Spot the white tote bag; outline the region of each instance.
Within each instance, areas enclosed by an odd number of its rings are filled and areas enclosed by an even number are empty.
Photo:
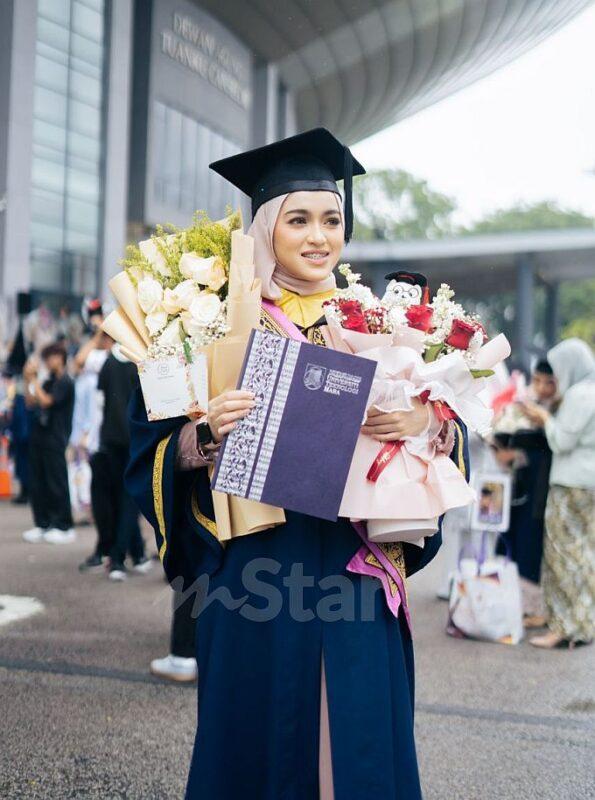
[[[452,581],[449,602],[449,619],[446,632],[456,637],[478,639],[508,644],[518,644],[524,636],[521,593],[517,564],[505,557],[496,557],[485,559],[485,547],[482,547],[482,554],[475,558],[462,558]]]

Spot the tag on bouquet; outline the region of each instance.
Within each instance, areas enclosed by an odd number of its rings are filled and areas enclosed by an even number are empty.
[[[149,421],[161,420],[184,415],[206,413],[208,402],[208,372],[206,355],[194,352],[191,363],[187,362],[183,354],[156,359],[146,359],[138,364],[138,371],[146,409]]]

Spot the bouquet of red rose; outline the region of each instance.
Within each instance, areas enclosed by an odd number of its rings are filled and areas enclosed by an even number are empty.
[[[359,282],[360,275],[353,274],[348,264],[338,269],[347,279],[347,288],[338,290],[334,298],[325,304],[327,324],[324,333],[331,347],[375,360],[378,366],[368,405],[386,413],[411,409],[413,397],[431,405],[427,430],[421,435],[383,444],[366,435],[359,436],[339,514],[355,520],[367,520],[369,539],[373,541],[407,541],[423,544],[423,537],[437,532],[439,517],[449,509],[469,504],[475,497],[459,470],[440,446],[440,433],[445,422],[458,416],[473,430],[484,432],[489,428],[492,413],[478,397],[493,367],[511,353],[507,340],[501,335],[489,343],[479,319],[466,313],[453,299],[454,293],[444,283],[430,303],[408,305],[388,293],[381,300]]]

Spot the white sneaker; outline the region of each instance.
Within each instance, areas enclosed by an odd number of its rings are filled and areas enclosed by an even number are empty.
[[[53,544],[66,544],[74,542],[76,539],[76,534],[73,528],[64,531],[56,528],[53,528],[44,533],[43,537],[44,541]]]
[[[29,543],[39,543],[43,541],[45,536],[46,531],[39,527],[35,527],[26,531],[22,535],[23,540]]]
[[[192,682],[196,680],[198,673],[196,659],[192,658],[183,658],[170,654],[164,658],[152,660],[150,667],[150,672],[154,675],[167,679],[179,682]]]
[[[132,568],[132,571],[139,574],[146,574],[152,570],[153,565],[151,559],[145,558],[140,561],[134,564]]]
[[[128,575],[125,567],[117,565],[109,569],[108,576],[109,580],[121,582],[127,580]]]

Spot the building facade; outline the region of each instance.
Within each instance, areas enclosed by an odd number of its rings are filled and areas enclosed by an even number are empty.
[[[0,0],[0,317],[13,316],[18,292],[31,292],[55,308],[66,301],[75,308],[84,296],[105,295],[108,278],[116,272],[127,241],[142,239],[159,221],[186,225],[195,209],[206,208],[214,218],[223,215],[228,204],[248,209],[244,199],[208,169],[208,162],[321,123],[352,144],[493,70],[543,38],[580,11],[591,0],[542,0],[538,7],[530,0],[455,0],[445,5],[429,0],[360,0],[347,4],[313,3],[308,0],[67,0]]]

